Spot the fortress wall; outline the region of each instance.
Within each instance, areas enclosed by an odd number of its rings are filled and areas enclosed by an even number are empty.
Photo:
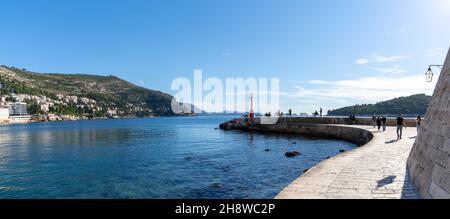
[[[423,128],[420,132],[415,142],[408,161],[408,169],[414,185],[423,198],[429,198],[450,199],[450,50],[441,73],[431,101],[426,114],[423,124]]]

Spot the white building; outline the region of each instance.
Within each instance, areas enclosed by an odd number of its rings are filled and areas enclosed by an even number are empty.
[[[27,110],[27,104],[22,102],[16,102],[14,103],[10,103],[7,105],[9,109],[9,115],[14,116],[21,116],[28,115]]]
[[[8,120],[9,118],[9,109],[5,107],[0,107],[0,121],[3,120]]]

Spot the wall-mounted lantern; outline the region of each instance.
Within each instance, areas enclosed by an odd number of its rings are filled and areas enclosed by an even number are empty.
[[[427,82],[431,83],[433,79],[434,73],[432,71],[432,67],[437,67],[441,69],[443,68],[443,65],[429,65],[429,67],[426,73],[425,74]]]

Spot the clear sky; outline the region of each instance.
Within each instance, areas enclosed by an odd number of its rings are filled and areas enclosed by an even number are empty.
[[[86,73],[105,75],[115,75],[138,85],[174,94],[170,87],[173,79],[177,77],[193,77],[193,69],[202,69],[205,77],[278,77],[281,81],[281,104],[284,111],[291,107],[296,112],[311,112],[321,106],[326,110],[358,103],[371,103],[409,94],[433,92],[433,84],[427,84],[424,75],[428,64],[442,64],[450,44],[450,0],[295,0],[152,0],[148,1],[126,0],[119,1],[111,0],[28,0],[0,0],[0,64],[25,68],[39,72]]]

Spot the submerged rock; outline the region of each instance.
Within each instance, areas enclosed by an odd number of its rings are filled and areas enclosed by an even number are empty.
[[[223,184],[219,183],[213,183],[209,185],[209,187],[214,188],[222,188],[223,186]]]
[[[297,142],[293,142],[292,144],[297,144]]]
[[[226,122],[219,125],[219,127],[220,129],[225,130],[232,130],[233,128],[233,124],[228,122]]]
[[[302,153],[295,151],[291,151],[293,152],[286,152],[285,155],[287,157],[294,157],[300,155],[302,155]]]
[[[270,150],[271,149],[266,149],[265,152],[269,152]]]

